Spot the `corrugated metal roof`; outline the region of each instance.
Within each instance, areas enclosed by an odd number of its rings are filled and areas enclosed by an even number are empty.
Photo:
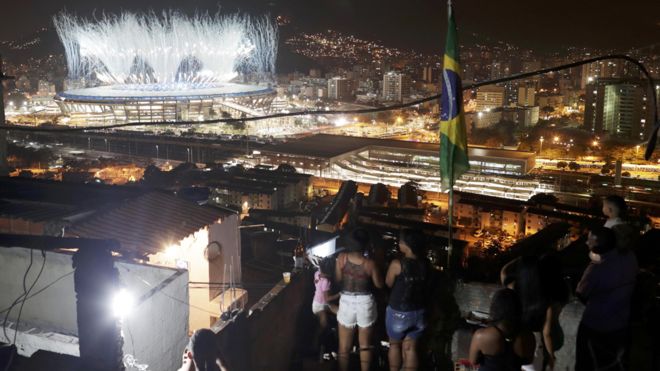
[[[139,254],[160,252],[167,243],[175,243],[202,228],[211,224],[231,214],[226,211],[206,206],[201,206],[162,192],[152,192],[123,202],[120,206],[104,211],[100,211],[88,219],[75,224],[67,230],[67,234],[82,237],[94,238],[115,239],[119,241],[123,250],[135,252]]]
[[[46,202],[35,202],[23,200],[16,200],[0,199],[0,216],[16,219],[21,219],[36,222],[43,222],[67,217],[79,213],[82,209],[69,205],[48,203]]]

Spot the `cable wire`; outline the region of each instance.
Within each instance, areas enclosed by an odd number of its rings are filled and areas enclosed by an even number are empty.
[[[30,293],[40,278],[42,274],[46,264],[46,254],[44,250],[41,250],[42,256],[43,261],[40,269],[34,281],[30,287],[27,291],[23,300],[22,300],[16,322],[16,329],[14,334],[13,343],[11,344],[15,344],[16,342],[20,320],[22,312],[24,305],[27,300]]]
[[[75,273],[72,271],[62,275],[42,288],[28,296],[25,300],[28,300],[32,298],[51,287],[58,282],[63,279]],[[12,307],[8,307],[1,310],[0,309],[0,314],[7,312]]]
[[[22,298],[26,296],[27,290],[27,285],[26,283],[29,272],[33,264],[33,249],[30,249],[30,254],[29,263],[24,273],[22,281],[23,293],[16,298],[10,306],[4,318],[3,325],[3,334],[9,343],[9,337],[7,333],[7,325],[10,313]],[[14,331],[18,331],[17,329]]]
[[[1,311],[0,313],[5,313],[2,328],[3,326],[3,334],[7,341],[9,341],[9,337],[7,333],[7,326],[9,317],[11,312],[16,305],[21,304],[15,325],[15,331],[12,344],[15,344],[18,332],[18,328],[23,307],[26,301],[33,296],[29,295],[41,276],[45,267],[46,259],[45,251],[42,250],[43,261],[40,269],[35,279],[28,289],[27,286],[27,277],[33,264],[33,254],[34,250],[30,248],[30,261],[23,277],[23,293],[17,298],[14,301],[9,307]],[[46,286],[34,295],[48,288]]]

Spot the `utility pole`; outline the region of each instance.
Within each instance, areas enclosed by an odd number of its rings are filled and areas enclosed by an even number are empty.
[[[9,169],[7,159],[8,155],[7,150],[7,130],[3,129],[0,129],[0,177],[9,176]],[[0,125],[6,125],[4,105],[4,88],[3,81],[13,79],[15,78],[12,76],[5,75],[2,69],[2,56],[0,56]]]

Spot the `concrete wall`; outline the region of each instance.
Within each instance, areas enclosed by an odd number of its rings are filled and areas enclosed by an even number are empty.
[[[123,351],[126,360],[127,355],[133,356],[138,364],[145,364],[149,366],[148,370],[174,370],[181,362],[181,356],[187,343],[189,310],[188,299],[188,272],[152,266],[120,262],[116,264],[120,276],[121,283],[130,291],[136,301],[136,305],[122,322],[122,333],[124,338]],[[145,301],[139,303],[141,296]]]
[[[219,283],[230,280],[230,265],[235,284],[241,284],[241,274],[240,236],[238,226],[239,222],[238,215],[232,214],[207,227],[202,228],[179,241],[174,241],[167,248],[160,252],[149,256],[149,263],[173,267],[183,263],[188,269],[190,282],[215,283],[207,287],[201,286],[189,291],[190,314],[189,319],[189,327],[191,331],[210,327],[220,315],[220,304],[215,299],[221,291]],[[220,253],[207,256],[207,251],[215,251]]]
[[[233,322],[225,324],[221,323],[214,328],[218,333],[218,339],[221,349],[227,360],[227,368],[233,371],[287,370],[292,368],[292,360],[301,340],[301,334],[310,330],[304,327],[303,319],[305,315],[304,311],[308,311],[307,315],[311,316],[310,306],[313,280],[310,272],[303,272],[292,277],[291,283],[285,284],[281,281],[267,294],[247,312],[242,314]]]
[[[21,323],[28,323],[33,327],[38,327],[43,330],[77,336],[76,298],[75,296],[71,255],[51,252],[46,252],[46,263],[42,273],[31,293],[35,293],[59,278],[64,277],[44,291],[36,295],[25,302],[21,316]],[[40,251],[17,247],[12,248],[0,248],[0,309],[3,310],[11,305],[13,301],[23,293],[22,280],[29,263],[31,250],[33,255],[33,264],[26,281],[28,288],[34,281],[42,265],[42,256]],[[10,321],[15,322],[19,307],[15,307],[9,317]],[[4,320],[4,312],[1,316]]]
[[[573,370],[574,366],[575,352],[577,329],[582,316],[584,306],[577,299],[573,299],[563,310],[559,320],[565,335],[565,341],[564,345],[560,350],[556,352],[557,362],[555,368],[556,371]],[[457,285],[455,296],[462,315],[464,316],[469,312],[473,310],[488,312],[490,307],[491,299],[494,294],[501,286],[491,284],[471,283]],[[452,358],[455,360],[468,357],[469,346],[471,335],[468,331],[459,331],[455,334],[452,346]]]
[[[120,262],[116,262],[121,282],[136,300],[136,305],[121,325],[124,338],[123,353],[135,356],[139,364],[149,364],[149,370],[169,370],[180,363],[180,358],[188,339],[188,272],[153,266]],[[32,329],[28,335],[18,332],[17,343],[20,354],[30,357],[38,349],[78,356],[76,296],[73,277],[72,254],[46,252],[46,264],[39,280],[31,292],[36,293],[51,283],[55,283],[25,302],[21,316],[21,331]],[[22,278],[30,260],[30,249],[16,248],[0,248],[0,310],[4,310],[23,292]],[[41,267],[42,257],[40,250],[33,250],[33,265],[27,277],[27,286],[31,285]],[[11,313],[9,321],[14,322],[19,311],[17,306]],[[142,296],[144,301],[137,304]],[[112,305],[110,297],[107,305]],[[13,330],[8,335],[13,338]]]

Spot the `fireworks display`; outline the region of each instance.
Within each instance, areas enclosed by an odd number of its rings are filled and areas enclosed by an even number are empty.
[[[277,29],[267,17],[253,18],[241,15],[201,14],[188,16],[172,11],[160,14],[150,13],[143,15],[124,13],[117,15],[105,15],[93,21],[62,13],[54,17],[54,23],[65,50],[69,77],[73,79],[85,78],[96,79],[104,85],[119,85],[123,89],[165,90],[175,88],[207,87],[232,80],[240,74],[273,75],[277,48]]]

